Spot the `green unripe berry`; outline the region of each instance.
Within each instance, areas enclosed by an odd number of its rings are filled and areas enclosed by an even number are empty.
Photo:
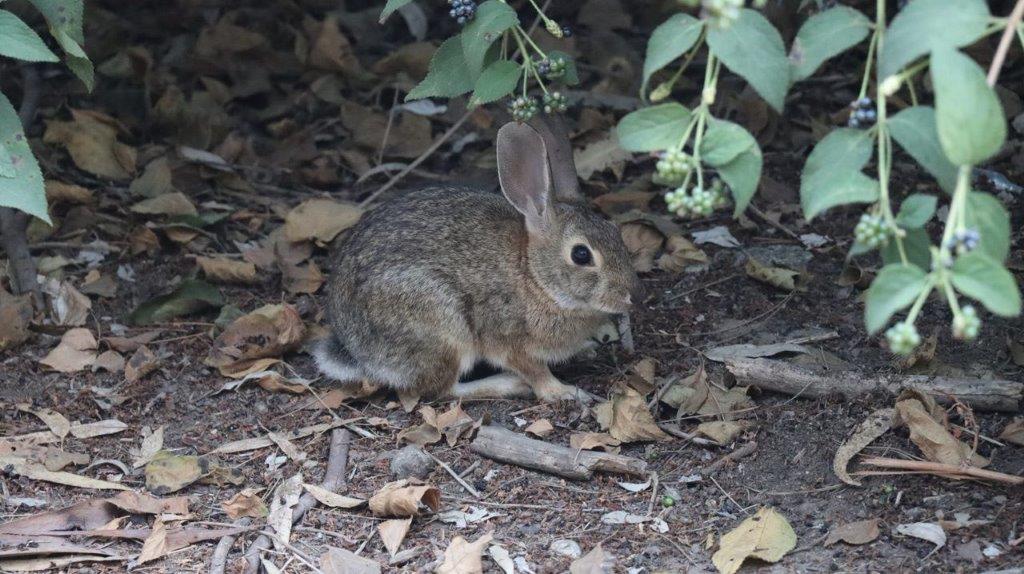
[[[674,506],[676,502],[675,498],[669,495],[664,495],[661,500],[662,507],[668,508]]]
[[[522,123],[527,121],[533,117],[538,111],[538,105],[535,99],[528,96],[520,96],[513,99],[509,106],[509,110],[515,121]]]
[[[543,109],[546,114],[559,113],[563,113],[567,110],[568,104],[566,96],[557,91],[554,91],[543,95]]]
[[[908,355],[921,343],[921,338],[917,331],[916,327],[911,323],[902,322],[896,324],[886,331],[886,337],[892,352],[896,354],[904,355]]]
[[[960,314],[954,317],[952,328],[954,337],[958,339],[967,340],[975,340],[980,332],[981,322],[976,309],[970,305],[966,305],[961,310]]]
[[[854,233],[856,241],[871,249],[877,249],[886,245],[889,239],[890,231],[882,217],[865,213],[864,212],[855,228]]]

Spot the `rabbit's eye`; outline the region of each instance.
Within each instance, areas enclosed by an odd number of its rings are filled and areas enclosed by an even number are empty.
[[[573,246],[571,253],[571,258],[574,263],[581,266],[591,265],[593,262],[593,256],[591,251],[587,246],[580,244]]]

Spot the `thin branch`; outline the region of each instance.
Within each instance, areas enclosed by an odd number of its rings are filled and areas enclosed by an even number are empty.
[[[1008,19],[1007,25],[1003,33],[987,75],[987,83],[991,88],[995,86],[1004,63],[1010,46],[1012,42],[1018,26],[1024,16],[1024,0],[1018,0]]]
[[[954,478],[975,478],[994,481],[1014,485],[1024,485],[1024,477],[1007,474],[978,468],[966,465],[962,466],[926,461],[907,460],[881,457],[868,457],[861,460],[865,464],[880,467],[945,475]]]

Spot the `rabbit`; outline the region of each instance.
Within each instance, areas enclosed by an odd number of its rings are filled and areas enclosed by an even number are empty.
[[[364,380],[405,393],[446,398],[537,398],[544,401],[590,398],[577,388],[560,382],[549,370],[549,364],[566,360],[582,349],[608,317],[628,312],[641,286],[617,226],[591,211],[579,190],[568,137],[541,118],[537,130],[525,124],[511,122],[500,127],[496,141],[498,181],[504,197],[490,191],[445,186],[422,189],[392,200],[365,215],[348,233],[334,255],[333,270],[326,289],[325,316],[330,335],[313,350],[318,369],[329,378],[351,382]],[[505,371],[470,383],[458,381],[480,361]]]

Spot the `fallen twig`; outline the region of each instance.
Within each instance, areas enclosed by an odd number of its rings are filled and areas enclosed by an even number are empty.
[[[804,367],[780,360],[754,358],[750,359],[733,359],[726,362],[726,367],[736,378],[739,383],[791,395],[799,393],[804,398],[818,398],[830,395],[839,395],[850,397],[865,395],[882,389],[896,396],[904,389],[912,388],[933,396],[940,403],[949,404],[951,395],[977,411],[1018,412],[1024,398],[1024,383],[1006,380],[962,379],[921,375],[867,375],[853,371],[818,373]]]
[[[698,445],[714,447],[721,447],[722,445],[712,440],[700,437],[682,430],[682,429],[677,426],[662,423],[658,425],[664,432],[676,437],[684,439]]]
[[[498,426],[487,425],[480,428],[476,438],[470,445],[472,451],[483,456],[502,462],[553,474],[575,480],[590,479],[595,471],[619,473],[642,476],[647,474],[647,466],[644,461],[631,457],[596,451],[578,450],[533,439]]]
[[[332,432],[327,466],[321,487],[330,491],[335,492],[344,485],[351,435],[348,430],[335,428]],[[246,561],[245,574],[257,574],[260,567],[260,553],[272,546],[272,538],[265,533],[257,537],[246,551],[244,556]],[[300,498],[293,511],[292,519],[293,525],[301,520],[305,513],[317,504],[317,500],[306,491]]]
[[[705,468],[705,472],[712,472],[717,470],[729,462],[734,462],[750,455],[757,450],[757,442],[752,441],[724,455],[714,462],[710,464]]]
[[[974,478],[994,481],[1014,485],[1024,485],[1024,477],[1007,474],[995,471],[986,470],[971,466],[960,466],[927,461],[919,461],[879,457],[865,457],[861,462],[870,465],[885,468],[940,474],[954,478]]]
[[[471,485],[467,482],[447,464],[433,455],[427,452],[428,456],[432,459],[447,472],[468,492],[476,498],[480,498],[481,494]]]

